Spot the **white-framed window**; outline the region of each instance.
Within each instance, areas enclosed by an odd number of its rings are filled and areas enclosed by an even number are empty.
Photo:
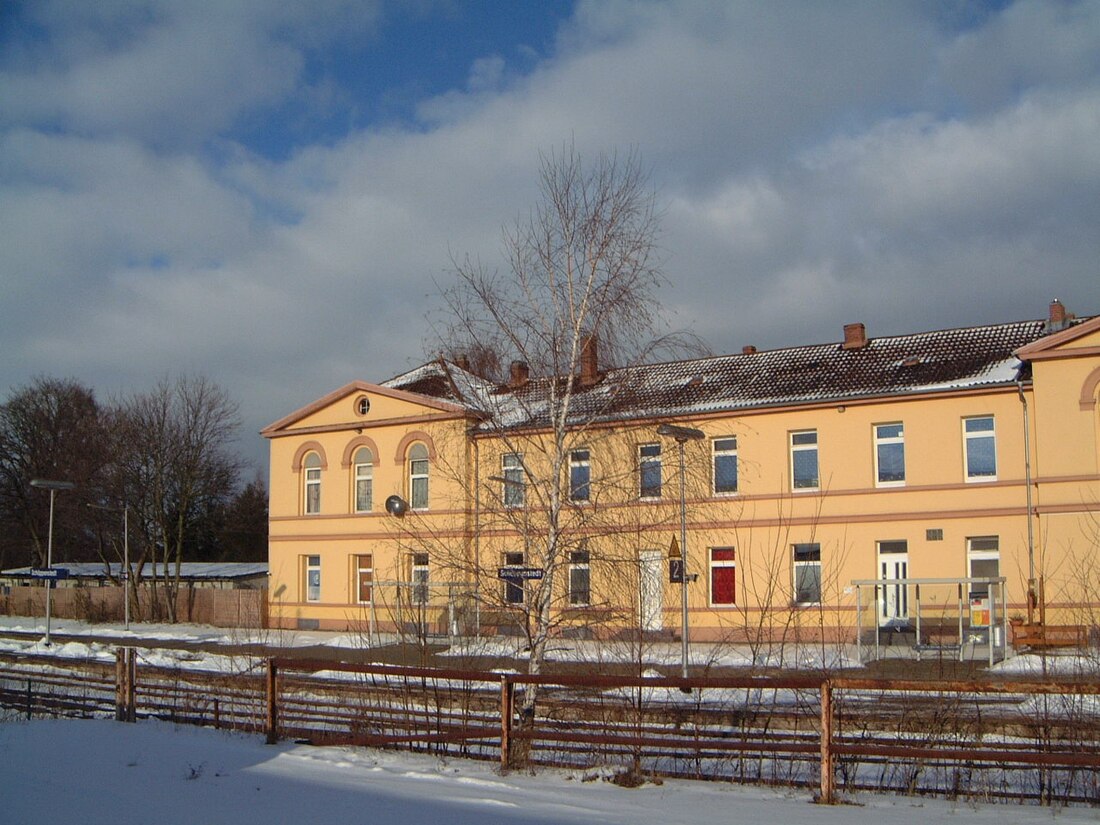
[[[653,444],[644,444],[639,446],[639,498],[660,498],[662,493],[662,479],[661,446],[658,442]]]
[[[733,494],[737,492],[738,486],[738,464],[737,441],[735,436],[712,439],[712,488],[715,495]]]
[[[319,602],[321,598],[321,560],[319,555],[308,555],[303,558],[303,572],[305,596],[305,602]]]
[[[411,555],[410,574],[410,580],[413,585],[411,596],[411,603],[418,605],[427,605],[430,595],[430,576],[429,553],[415,553]]]
[[[370,604],[373,599],[373,554],[357,554],[355,557],[356,601],[361,604]]]
[[[303,507],[305,514],[318,514],[321,510],[321,485],[322,463],[319,454],[310,452],[303,461],[304,474]]]
[[[715,547],[709,549],[709,574],[710,606],[732,606],[736,604],[736,550],[731,547]]]
[[[820,488],[820,479],[818,455],[818,435],[816,429],[790,432],[790,452],[792,489],[796,491],[812,491]]]
[[[591,501],[591,455],[589,449],[578,449],[570,451],[569,458],[569,497],[571,501],[577,503]]]
[[[963,425],[965,456],[965,469],[966,481],[991,481],[997,479],[996,442],[994,417],[989,415],[963,419]]]
[[[999,537],[995,536],[967,537],[967,576],[973,578],[996,578],[1000,576],[999,565]],[[970,584],[970,591],[971,597],[987,597],[990,589],[989,584]]]
[[[505,507],[514,508],[523,507],[525,502],[525,480],[522,454],[516,453],[507,453],[502,456],[502,500]]]
[[[568,596],[570,606],[588,606],[591,602],[590,555],[587,549],[571,551],[568,572],[568,581],[569,587]]]
[[[410,504],[411,509],[422,510],[429,508],[429,455],[427,447],[421,442],[412,444],[408,451],[408,477]]]
[[[905,459],[904,428],[901,422],[874,425],[876,487],[904,486],[905,481]]]
[[[520,578],[511,578],[505,577],[502,581],[502,597],[505,605],[523,605],[525,592],[524,580]],[[525,556],[523,552],[506,552],[502,555],[503,567],[524,567]]]
[[[370,512],[372,508],[373,466],[373,456],[369,448],[363,447],[356,451],[354,459],[354,510],[358,513]]]
[[[818,604],[821,600],[821,556],[819,543],[797,543],[792,546],[794,602],[799,605]]]

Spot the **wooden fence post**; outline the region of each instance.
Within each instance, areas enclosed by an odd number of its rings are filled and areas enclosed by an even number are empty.
[[[819,804],[835,804],[835,772],[834,757],[832,749],[834,715],[832,701],[832,684],[827,680],[821,684],[820,715],[820,791],[818,800]]]
[[[126,648],[116,648],[116,654],[115,687],[116,721],[126,721],[125,684],[127,668]]]
[[[500,763],[502,771],[507,771],[511,763],[511,747],[510,738],[514,709],[514,683],[505,675],[501,675],[501,730]]]
[[[266,744],[274,744],[278,742],[277,684],[277,667],[274,659],[270,658],[267,661],[266,688]]]
[[[135,648],[127,648],[126,681],[125,679],[126,691],[125,703],[126,705],[126,721],[131,722],[136,722],[136,662],[137,660]]]

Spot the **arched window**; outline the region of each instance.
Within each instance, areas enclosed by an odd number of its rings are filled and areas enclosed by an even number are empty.
[[[369,448],[363,447],[355,452],[353,468],[354,480],[354,509],[356,513],[370,512],[372,507],[373,455]]]
[[[311,452],[306,457],[303,463],[304,471],[304,513],[309,514],[319,514],[321,507],[321,482],[322,460],[317,453]]]
[[[410,447],[407,456],[410,504],[413,509],[427,509],[429,505],[429,455],[427,447],[422,443],[417,442]]]

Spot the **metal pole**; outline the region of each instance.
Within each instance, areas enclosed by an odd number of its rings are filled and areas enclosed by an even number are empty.
[[[128,504],[124,504],[123,510],[124,534],[124,568],[122,576],[124,591],[124,612],[125,630],[130,631],[130,579],[129,556],[128,529]]]
[[[657,427],[658,435],[673,437],[679,446],[680,474],[680,504],[682,571],[681,607],[682,635],[682,665],[681,672],[682,678],[688,678],[689,656],[688,586],[689,578],[689,560],[686,536],[686,500],[685,443],[689,440],[702,440],[706,437],[703,431],[693,428],[669,424],[663,424]]]
[[[862,611],[861,586],[856,584],[856,610],[857,614],[856,635],[857,660],[861,665],[863,664],[862,655]]]
[[[988,639],[988,663],[991,668],[994,663],[994,638],[996,627],[996,600],[994,586],[989,586],[988,590],[990,606],[989,624],[987,633]]]
[[[44,644],[48,648],[51,644],[51,593],[53,585],[52,580],[47,578],[46,583],[47,592],[46,595],[46,618]],[[54,502],[56,490],[52,488],[50,490],[50,508],[48,530],[47,569],[52,569],[52,544],[54,509]]]
[[[684,440],[678,440],[680,471],[680,502],[682,573],[682,617],[682,638],[681,643],[682,671],[682,678],[688,678],[689,660],[688,586],[689,577],[688,568],[688,551],[686,537],[686,490],[685,467],[685,444]]]

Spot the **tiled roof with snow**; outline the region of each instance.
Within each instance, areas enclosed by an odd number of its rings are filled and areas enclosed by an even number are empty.
[[[1016,358],[1013,352],[1049,333],[1045,321],[1026,321],[868,339],[863,347],[846,349],[840,342],[610,369],[595,386],[577,390],[572,400],[571,419],[587,422],[700,414],[995,386],[1030,379],[1030,366]],[[497,387],[453,364],[434,361],[387,382],[386,386],[449,400],[491,415],[497,427],[538,427],[547,425],[547,400],[551,390],[550,380],[534,378],[521,388]]]

